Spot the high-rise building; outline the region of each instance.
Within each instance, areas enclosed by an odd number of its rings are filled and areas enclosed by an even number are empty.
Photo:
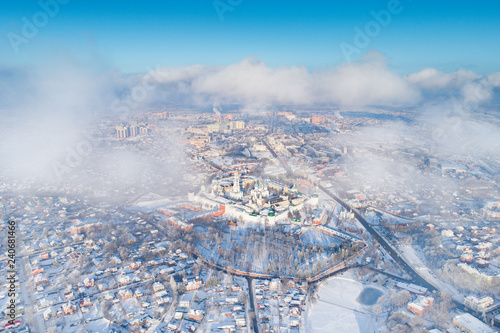
[[[116,126],[116,137],[119,138],[127,138],[130,136],[130,132],[128,127],[126,126]]]
[[[326,122],[326,117],[322,116],[313,116],[311,119],[311,123],[316,124],[320,124]]]
[[[233,130],[244,129],[245,127],[245,122],[243,121],[231,121],[230,124],[230,129]]]
[[[139,127],[136,125],[132,125],[128,128],[130,128],[130,136],[137,136],[139,133]]]
[[[134,122],[130,125],[123,125],[117,126],[115,127],[116,131],[116,137],[120,139],[122,138],[126,138],[148,133],[150,131],[148,125],[144,123],[138,124]]]

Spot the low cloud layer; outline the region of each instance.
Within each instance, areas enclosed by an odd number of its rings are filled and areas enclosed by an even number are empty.
[[[382,105],[419,105],[437,97],[445,98],[456,97],[476,100],[481,103],[488,100],[496,93],[495,89],[500,86],[500,72],[483,77],[469,70],[461,69],[451,73],[443,73],[431,67],[406,76],[396,74],[388,68],[386,58],[372,50],[360,61],[344,64],[338,67],[310,71],[306,68],[297,66],[276,68],[269,67],[263,62],[251,57],[240,62],[224,67],[196,66],[181,68],[159,68],[150,72],[144,76],[155,85],[154,91],[148,96],[148,101],[159,101],[166,99],[194,104],[235,103],[244,105],[251,104],[275,104],[304,105],[325,104],[351,106]]]
[[[496,126],[486,122],[478,125],[473,113],[499,98],[500,72],[482,76],[467,70],[460,69],[452,73],[446,73],[430,68],[405,76],[396,74],[389,69],[386,58],[376,52],[370,52],[361,60],[336,67],[311,71],[302,66],[272,68],[256,58],[251,57],[225,67],[196,65],[182,68],[157,68],[144,74],[126,75],[115,70],[105,71],[69,61],[56,62],[37,69],[0,68],[0,112],[1,122],[0,169],[6,174],[31,178],[54,173],[54,161],[64,161],[85,137],[85,129],[93,126],[94,121],[104,115],[118,122],[137,111],[152,105],[196,105],[202,107],[231,103],[240,104],[242,112],[258,111],[277,104],[295,105],[388,106],[410,106],[422,114],[421,118],[433,128],[434,140],[444,147],[470,137],[466,142],[473,142],[477,151],[487,153],[496,148],[483,143],[492,137],[499,143]]]
[[[198,66],[174,69],[170,68],[160,68],[149,74],[157,80],[159,90],[166,89],[177,89],[183,94],[189,92],[194,102],[203,103],[232,103],[245,104],[258,102],[272,104],[310,105],[320,103],[327,103],[343,105],[406,104],[413,104],[419,101],[419,91],[404,78],[393,73],[388,69],[384,59],[378,54],[369,54],[361,61],[354,63],[348,63],[336,68],[324,69],[311,72],[306,68],[297,66],[277,68],[270,68],[265,63],[254,58],[247,58],[240,62],[226,67],[208,67]]]
[[[83,130],[94,120],[97,110],[105,109],[112,93],[106,77],[66,63],[60,64],[58,68],[39,68],[35,70],[14,71],[0,76],[4,104],[0,108],[0,169],[10,175],[35,177],[44,176],[51,172],[51,165],[54,160],[63,159],[83,136]]]

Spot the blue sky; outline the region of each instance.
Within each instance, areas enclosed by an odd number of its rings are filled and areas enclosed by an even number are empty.
[[[126,73],[136,73],[160,66],[180,67],[196,64],[224,66],[240,61],[249,56],[256,56],[270,67],[303,65],[312,70],[337,66],[347,61],[340,47],[341,43],[354,44],[355,26],[362,30],[374,19],[370,12],[387,10],[389,1],[275,1],[245,0],[238,4],[239,0],[219,0],[232,9],[224,12],[222,21],[215,8],[213,0],[143,1],[115,0],[111,1],[73,0],[59,6],[59,11],[32,37],[25,39],[26,43],[19,44],[19,52],[15,53],[9,40],[9,32],[22,37],[23,16],[32,22],[33,16],[42,10],[37,1],[15,0],[2,0],[0,4],[0,67],[35,66],[59,57],[72,57],[84,62],[96,62],[107,68],[115,68]],[[351,58],[355,60],[364,53],[374,48],[388,58],[390,68],[397,73],[406,74],[428,67],[434,67],[447,73],[462,67],[483,74],[499,71],[500,39],[500,1],[448,1],[400,0],[401,13],[391,15],[391,21]]]

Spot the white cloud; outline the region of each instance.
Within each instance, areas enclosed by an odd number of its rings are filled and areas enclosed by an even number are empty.
[[[194,66],[183,68],[161,68],[146,74],[153,77],[162,85],[161,90],[174,90],[183,94],[190,94],[193,100],[204,103],[235,103],[246,104],[250,103],[279,104],[305,104],[328,103],[345,105],[394,104],[412,104],[419,100],[419,91],[403,78],[393,73],[388,69],[382,56],[377,53],[371,53],[361,61],[347,64],[331,69],[310,72],[304,67],[297,66],[276,68],[268,67],[265,63],[254,58],[247,58],[238,63],[223,67]],[[164,91],[156,96],[166,96]]]
[[[12,175],[27,178],[33,178],[49,175],[54,176],[53,162],[65,159],[82,139],[83,130],[93,119],[96,113],[103,112],[107,103],[111,98],[114,84],[110,78],[106,75],[97,74],[87,68],[82,68],[69,63],[59,63],[57,68],[50,66],[36,69],[19,76],[15,79],[10,76],[6,78],[0,78],[2,82],[10,83],[15,89],[6,84],[3,92],[9,95],[18,102],[7,105],[0,109],[0,143],[0,157],[0,169]]]
[[[274,104],[291,104],[300,105],[329,104],[353,106],[374,105],[426,105],[434,100],[434,96],[451,96],[453,103],[441,104],[433,108],[425,107],[415,112],[423,114],[420,120],[427,121],[439,136],[430,137],[441,151],[452,153],[456,151],[466,154],[475,153],[485,156],[496,154],[499,140],[497,127],[486,122],[477,122],[471,112],[489,100],[500,85],[500,72],[483,77],[467,70],[445,73],[429,68],[405,77],[390,71],[381,55],[377,53],[370,53],[360,61],[333,68],[313,71],[301,66],[273,68],[254,58],[248,58],[238,63],[223,67],[197,65],[180,68],[160,68],[141,75],[127,76],[117,71],[103,72],[73,64],[59,64],[24,72],[7,69],[0,71],[0,157],[0,171],[28,178],[54,173],[53,161],[64,161],[68,156],[68,149],[74,149],[81,138],[82,129],[97,115],[107,112],[117,120],[120,116],[112,113],[111,106],[116,99],[122,102],[129,98],[135,87],[144,88],[145,77],[150,88],[145,99],[132,99],[130,109],[139,109],[151,103],[199,104],[209,106],[230,103],[241,103],[241,111],[251,113],[263,110]]]
[[[497,73],[493,73],[488,76],[488,80],[490,84],[494,87],[500,87],[500,72],[495,72]]]
[[[471,106],[477,105],[486,101],[490,100],[492,97],[492,93],[491,86],[487,80],[479,80],[481,81],[469,82],[465,83],[461,90],[462,97],[463,95],[464,102]]]
[[[418,72],[410,74],[407,78],[408,82],[409,82],[424,90],[431,90],[447,88],[454,88],[462,86],[465,82],[475,80],[479,78],[479,76],[473,72],[465,69],[460,69],[454,72],[450,73],[444,73],[433,68],[427,68]]]
[[[231,65],[195,78],[192,83],[192,89],[194,93],[210,95],[223,102],[249,103],[257,100],[261,100],[268,103],[291,104],[305,104],[310,103],[312,96],[311,86],[312,80],[312,75],[303,67],[295,67],[273,69],[268,67],[262,62],[252,58],[248,58],[239,63]]]
[[[369,57],[360,62],[345,64],[328,72],[320,74],[320,85],[317,90],[324,90],[321,98],[323,101],[337,103],[343,105],[358,105],[381,104],[389,105],[398,104],[413,104],[419,100],[419,91],[405,80],[401,77],[389,71],[383,60],[378,57]]]

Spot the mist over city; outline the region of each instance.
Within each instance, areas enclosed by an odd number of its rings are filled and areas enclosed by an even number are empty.
[[[167,2],[145,1],[7,0],[0,4],[0,62],[0,244],[2,281],[0,291],[0,330],[8,332],[298,332],[384,332],[419,333],[500,332],[500,83],[498,2],[488,1],[477,3],[398,0],[343,3],[232,0]]]

